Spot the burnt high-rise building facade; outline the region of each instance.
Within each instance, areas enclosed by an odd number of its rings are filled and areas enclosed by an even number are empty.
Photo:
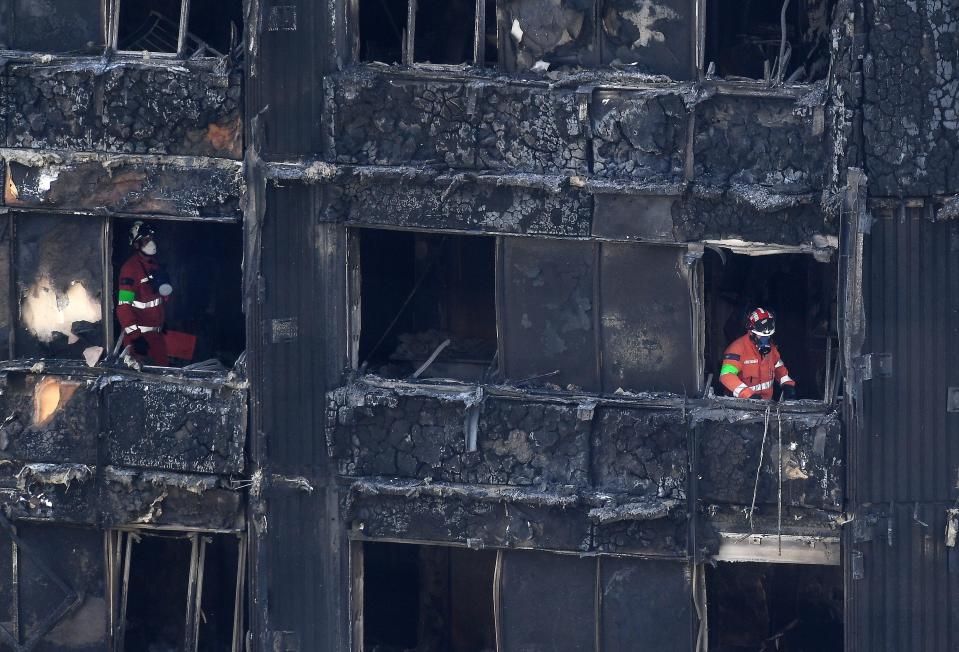
[[[959,77],[959,4],[954,0],[231,0],[0,0],[0,347],[0,651],[74,652],[546,652],[942,651],[959,649]],[[149,223],[173,294],[163,299],[166,332],[193,336],[169,366],[130,366],[116,307],[130,281],[122,275],[136,221]],[[732,398],[718,377],[723,355],[755,305],[776,313],[776,343],[797,387],[794,401]]]

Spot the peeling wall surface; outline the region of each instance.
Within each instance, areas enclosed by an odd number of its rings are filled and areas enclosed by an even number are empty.
[[[758,518],[776,513],[781,458],[783,505],[794,510],[802,525],[822,536],[832,534],[832,522],[843,506],[843,469],[841,428],[836,413],[793,411],[772,415],[772,428],[764,428],[765,412],[696,402],[667,408],[596,404],[596,400],[538,401],[532,397],[499,397],[495,386],[478,402],[477,395],[392,384],[357,383],[329,394],[327,443],[342,479],[344,516],[358,536],[452,542],[475,545],[686,556],[689,491],[695,491],[703,513],[739,509],[739,519],[718,519],[704,530],[750,528],[741,509],[750,507],[758,465]],[[517,513],[527,524],[516,525]]]

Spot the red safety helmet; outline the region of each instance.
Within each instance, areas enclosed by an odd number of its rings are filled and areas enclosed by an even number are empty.
[[[775,333],[775,316],[772,312],[761,307],[757,307],[748,315],[746,326],[746,330],[759,337],[769,337]]]

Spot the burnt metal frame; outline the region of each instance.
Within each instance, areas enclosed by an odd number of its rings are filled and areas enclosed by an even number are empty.
[[[49,567],[40,556],[20,539],[14,526],[0,510],[0,528],[11,538],[13,559],[14,620],[15,629],[12,633],[0,624],[0,639],[11,645],[16,652],[31,652],[41,643],[43,637],[66,616],[76,609],[83,602],[83,595],[72,588]],[[33,637],[25,641],[21,640],[19,609],[19,557],[21,553],[25,556],[64,593],[65,597],[55,609],[37,626]]]
[[[130,569],[134,543],[138,542],[145,536],[160,536],[164,538],[184,539],[190,542],[191,548],[184,631],[183,651],[194,652],[198,649],[200,624],[203,619],[202,610],[206,548],[211,541],[210,532],[191,531],[187,532],[138,528],[131,530],[113,530],[105,532],[106,568],[106,583],[109,602],[109,615],[111,647],[112,652],[123,652],[125,644],[127,606],[129,591]],[[236,582],[234,597],[233,629],[230,652],[243,652],[244,603],[247,556],[247,541],[245,535],[241,534],[236,536],[238,548]]]

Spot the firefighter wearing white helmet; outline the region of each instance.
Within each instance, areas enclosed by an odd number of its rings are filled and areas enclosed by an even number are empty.
[[[118,301],[116,313],[123,330],[123,343],[131,355],[139,362],[165,366],[169,364],[163,332],[165,328],[165,305],[172,295],[173,289],[156,256],[158,251],[155,229],[148,222],[138,221],[131,227],[129,242],[133,252],[121,268],[118,283]]]

